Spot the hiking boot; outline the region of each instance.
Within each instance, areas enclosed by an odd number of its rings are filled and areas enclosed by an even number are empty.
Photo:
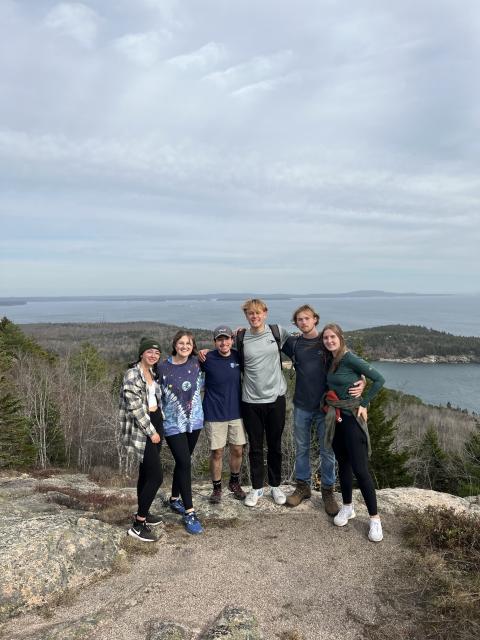
[[[336,526],[345,526],[350,519],[355,518],[355,514],[353,504],[348,505],[343,505],[340,509],[337,515],[335,516],[333,521]]]
[[[368,540],[375,542],[379,542],[383,540],[383,534],[382,527],[380,519],[372,518],[370,520],[370,524],[368,536]]]
[[[185,508],[183,503],[181,499],[179,498],[174,499],[174,500],[170,499],[169,502],[170,509],[174,512],[180,515],[184,515],[185,513]]]
[[[230,482],[228,486],[229,490],[234,494],[234,498],[240,500],[241,500],[245,499],[246,495],[245,491],[242,488],[239,482],[238,481],[236,482]]]
[[[215,488],[215,486],[209,498],[209,502],[212,504],[218,504],[221,502],[222,496],[222,489],[220,488]]]
[[[286,501],[286,497],[284,493],[280,488],[281,487],[271,487],[271,495],[275,503],[279,505],[284,505]]]
[[[156,538],[152,535],[150,527],[147,525],[145,521],[142,522],[135,519],[135,520],[130,528],[127,532],[130,536],[135,538],[143,542],[154,542]]]
[[[311,490],[310,486],[307,482],[301,481],[297,481],[295,489],[293,493],[286,498],[286,502],[287,506],[291,507],[295,507],[299,505],[302,501],[311,497]]]
[[[320,492],[321,488],[321,476],[319,472],[317,471],[314,475],[312,481],[311,488],[315,491],[316,491]]]
[[[262,497],[264,492],[262,487],[261,489],[252,489],[247,495],[243,503],[247,506],[252,507],[256,506],[258,499]]]
[[[203,529],[201,524],[198,519],[195,512],[194,511],[183,514],[183,520],[186,531],[190,534],[194,535],[203,533]]]
[[[321,485],[321,493],[325,511],[329,516],[336,516],[339,512],[340,508],[336,500],[334,493],[334,486]]]

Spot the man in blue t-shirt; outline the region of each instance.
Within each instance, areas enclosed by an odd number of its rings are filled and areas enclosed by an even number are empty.
[[[203,403],[205,422],[205,427],[211,451],[210,465],[213,488],[209,501],[214,504],[221,502],[222,492],[222,483],[221,478],[224,447],[229,444],[229,456],[230,474],[229,488],[237,499],[245,499],[245,493],[240,484],[240,472],[244,446],[246,442],[246,436],[241,415],[241,372],[239,358],[236,351],[232,350],[233,338],[233,331],[228,327],[224,325],[216,328],[213,333],[215,349],[207,353],[205,360],[201,365],[202,369],[205,373],[205,393]]]

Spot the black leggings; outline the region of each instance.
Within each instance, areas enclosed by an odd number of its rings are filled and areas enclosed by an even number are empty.
[[[282,453],[281,440],[285,423],[286,403],[285,396],[279,396],[273,403],[252,403],[242,402],[242,416],[249,443],[249,456],[251,480],[253,489],[261,489],[264,485],[264,439],[266,439],[267,447],[267,459],[268,481],[271,486],[278,486],[281,482]]]
[[[139,467],[139,474],[137,483],[138,515],[143,518],[147,516],[149,510],[152,503],[163,480],[163,473],[161,461],[161,443],[156,444],[152,443],[151,438],[147,436],[146,444],[143,459]],[[155,412],[150,414],[150,419],[157,432],[163,434],[163,424],[161,410]]]
[[[197,429],[189,433],[183,433],[165,437],[167,443],[173,455],[175,462],[172,485],[172,496],[176,497],[180,495],[186,510],[193,509],[191,479],[191,457],[197,442],[201,430]]]
[[[343,503],[349,505],[352,501],[352,492],[353,474],[356,479],[370,516],[377,515],[377,504],[374,484],[368,468],[368,451],[366,435],[353,415],[341,411],[342,422],[336,424],[332,447],[339,466],[339,474]]]

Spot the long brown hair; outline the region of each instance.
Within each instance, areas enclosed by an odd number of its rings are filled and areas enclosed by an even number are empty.
[[[182,337],[186,337],[191,339],[193,345],[192,356],[198,355],[197,347],[194,336],[191,332],[184,330],[179,330],[174,336],[172,340],[172,349],[171,354],[172,356],[177,355],[176,344]]]
[[[340,344],[337,354],[333,358],[330,367],[329,371],[334,372],[337,368],[341,359],[348,350],[346,345],[343,331],[339,325],[335,323],[329,323],[323,327],[322,331],[320,335],[323,343],[323,338],[325,330],[331,330],[339,338]]]

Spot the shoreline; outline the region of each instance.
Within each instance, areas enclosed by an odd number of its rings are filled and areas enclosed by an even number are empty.
[[[373,362],[407,364],[480,364],[480,360],[479,360],[473,356],[460,355],[456,356],[447,356],[427,355],[429,356],[417,357],[393,358],[376,358],[371,361]]]

